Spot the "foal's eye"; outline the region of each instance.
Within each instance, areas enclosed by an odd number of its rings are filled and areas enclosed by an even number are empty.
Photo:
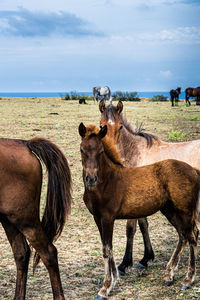
[[[121,125],[119,129],[119,132],[123,127],[123,125]]]
[[[83,154],[83,150],[81,148],[80,150],[81,154]]]

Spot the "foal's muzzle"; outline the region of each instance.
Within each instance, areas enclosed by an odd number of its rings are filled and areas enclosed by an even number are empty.
[[[96,187],[98,179],[97,175],[95,175],[91,176],[90,174],[86,174],[85,179],[86,186],[90,188],[95,187]]]

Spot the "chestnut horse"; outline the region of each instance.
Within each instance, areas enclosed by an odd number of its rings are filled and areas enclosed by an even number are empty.
[[[117,106],[111,105],[105,106],[105,102],[101,101],[99,107],[101,114],[100,126],[107,125],[108,132],[107,134],[114,140],[115,144],[119,147],[121,156],[124,158],[123,164],[128,167],[142,166],[166,159],[172,158],[183,161],[199,169],[200,169],[200,140],[196,140],[188,142],[168,143],[160,140],[154,135],[143,132],[140,127],[134,130],[131,125],[122,114],[123,106],[122,102],[118,102]],[[121,275],[125,274],[125,269],[132,266],[133,262],[132,256],[133,238],[136,231],[137,220],[128,220],[126,230],[127,239],[125,255],[122,262],[118,267]],[[148,232],[148,223],[146,218],[138,219],[139,226],[143,236],[144,244],[144,255],[136,267],[138,268],[147,267],[149,261],[154,259],[154,254]]]
[[[120,156],[119,151],[114,144],[113,139],[107,137],[107,124],[99,130],[95,125],[89,125],[86,128],[82,122],[79,126],[79,133],[82,138],[80,147],[83,170],[83,178],[85,189],[83,199],[88,209],[93,216],[100,233],[102,243],[105,272],[105,276],[103,286],[100,290],[96,299],[107,299],[108,294],[118,277],[118,274],[113,255],[112,241],[114,222],[117,219],[140,218],[148,216],[160,211],[176,229],[179,237],[178,244],[167,265],[164,281],[165,285],[170,285],[173,281],[174,271],[178,264],[179,258],[187,243],[189,243],[189,247],[190,253],[188,261],[188,271],[182,283],[181,288],[186,289],[190,286],[195,279],[195,263],[197,251],[197,245],[198,231],[196,223],[199,219],[200,181],[200,171],[183,162],[176,160],[165,160],[147,166],[132,168],[123,167],[123,160]]]
[[[64,155],[54,143],[42,138],[34,138],[30,140],[24,140],[6,139],[0,138],[0,175],[1,179],[0,188],[0,221],[5,231],[13,252],[17,270],[15,295],[14,299],[20,300],[25,299],[27,276],[30,253],[30,249],[27,240],[36,251],[34,262],[34,269],[41,258],[48,271],[50,278],[54,299],[59,300],[64,299],[60,277],[57,256],[57,251],[52,242],[60,236],[67,216],[70,212],[71,202],[71,177],[68,163]],[[42,220],[40,222],[40,200],[42,181],[42,172],[41,161],[46,166],[48,173],[48,183],[46,203]]]
[[[191,104],[189,100],[190,97],[196,97],[196,104],[199,105],[200,103],[200,87],[194,88],[190,87],[186,89],[185,92],[186,104],[187,102],[190,106]]]

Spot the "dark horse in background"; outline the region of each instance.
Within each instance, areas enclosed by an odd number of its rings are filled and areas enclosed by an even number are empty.
[[[196,97],[196,105],[200,105],[200,87],[194,88],[190,87],[185,90],[185,94],[186,104],[187,102],[190,106],[191,104],[189,100],[190,97]]]
[[[175,89],[170,90],[170,98],[172,105],[173,107],[174,105],[174,103],[178,103],[179,97],[180,92],[181,94],[181,87],[178,87],[178,88],[174,90]]]
[[[71,175],[67,160],[64,155],[54,143],[42,138],[34,138],[30,140],[5,139],[0,138],[0,221],[5,231],[13,252],[17,271],[15,295],[14,299],[20,300],[25,299],[28,267],[31,250],[27,242],[27,240],[36,252],[34,259],[34,270],[41,258],[49,273],[54,299],[59,300],[64,299],[59,270],[57,256],[57,251],[52,242],[60,236],[65,223],[66,218],[70,212],[71,204]],[[42,221],[40,221],[40,200],[42,181],[42,171],[41,162],[43,162],[48,172],[48,183],[46,201],[46,206],[43,214]]]

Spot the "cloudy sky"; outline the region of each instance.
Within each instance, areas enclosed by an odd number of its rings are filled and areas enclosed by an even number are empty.
[[[36,0],[32,1],[22,0],[1,0],[0,17],[0,92],[15,92],[42,91],[47,92],[92,91],[92,87],[96,85],[109,85],[112,91],[118,90],[141,91],[165,91],[180,86],[184,89],[189,86],[200,86],[200,0],[80,0]]]

